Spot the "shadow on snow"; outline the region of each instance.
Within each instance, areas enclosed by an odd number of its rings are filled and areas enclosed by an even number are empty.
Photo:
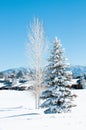
[[[0,117],[0,119],[8,118],[21,117],[31,115],[39,115],[39,113],[27,113],[25,114],[21,114],[8,116],[4,117]]]

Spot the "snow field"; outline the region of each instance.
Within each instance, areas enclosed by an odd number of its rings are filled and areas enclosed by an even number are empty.
[[[78,106],[74,107],[70,113],[54,114],[45,114],[43,113],[43,109],[36,110],[34,107],[34,98],[31,92],[27,91],[16,91],[8,90],[0,91],[0,130],[38,130],[42,129],[47,130],[51,129],[58,130],[77,130],[75,129],[82,130],[80,129],[85,130],[86,128],[86,107],[85,103],[86,95],[86,91],[85,89],[83,90],[73,90],[73,93],[77,94],[77,98],[75,98],[74,103],[75,104]]]

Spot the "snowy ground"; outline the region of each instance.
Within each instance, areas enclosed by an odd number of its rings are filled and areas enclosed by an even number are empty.
[[[77,107],[73,108],[71,113],[61,114],[48,114],[46,115],[44,114],[42,109],[36,110],[34,107],[35,102],[34,101],[33,94],[28,91],[20,91],[4,90],[0,91],[0,130],[41,130],[39,129],[46,130],[52,129],[57,130],[85,130],[86,128],[86,101],[85,103],[86,97],[86,91],[85,89],[83,90],[73,90],[75,91],[73,92],[79,96],[75,99],[74,103],[77,104]]]

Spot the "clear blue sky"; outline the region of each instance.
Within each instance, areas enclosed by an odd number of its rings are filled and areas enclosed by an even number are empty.
[[[28,60],[25,53],[26,53],[25,47],[27,40],[27,27],[34,17],[38,17],[40,20],[44,22],[44,28],[46,35],[52,43],[55,36],[57,36],[61,41],[66,52],[66,56],[69,60],[69,64],[70,63],[74,65],[78,64],[81,65],[86,65],[86,57],[85,59],[86,53],[86,0],[0,0],[0,71],[10,68],[21,67],[21,66],[26,67],[28,62],[27,63]]]

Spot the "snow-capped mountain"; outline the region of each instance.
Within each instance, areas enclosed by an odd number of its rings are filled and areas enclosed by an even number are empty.
[[[72,65],[67,69],[71,71],[72,71],[72,72],[75,77],[84,75],[85,73],[86,75],[86,66],[78,65]],[[29,70],[29,69],[22,67],[18,68],[14,68],[3,71],[4,74],[12,74],[13,72],[18,73],[19,71],[23,71],[22,72],[27,74]]]
[[[23,67],[18,67],[20,68],[13,68],[2,71],[4,74],[12,74],[13,72],[18,73],[20,71],[25,72],[23,73],[28,73],[28,69]]]
[[[86,66],[78,65],[74,65],[76,66],[70,66],[69,70],[72,71],[72,72],[75,77],[80,76],[84,76],[82,75],[86,74]]]

